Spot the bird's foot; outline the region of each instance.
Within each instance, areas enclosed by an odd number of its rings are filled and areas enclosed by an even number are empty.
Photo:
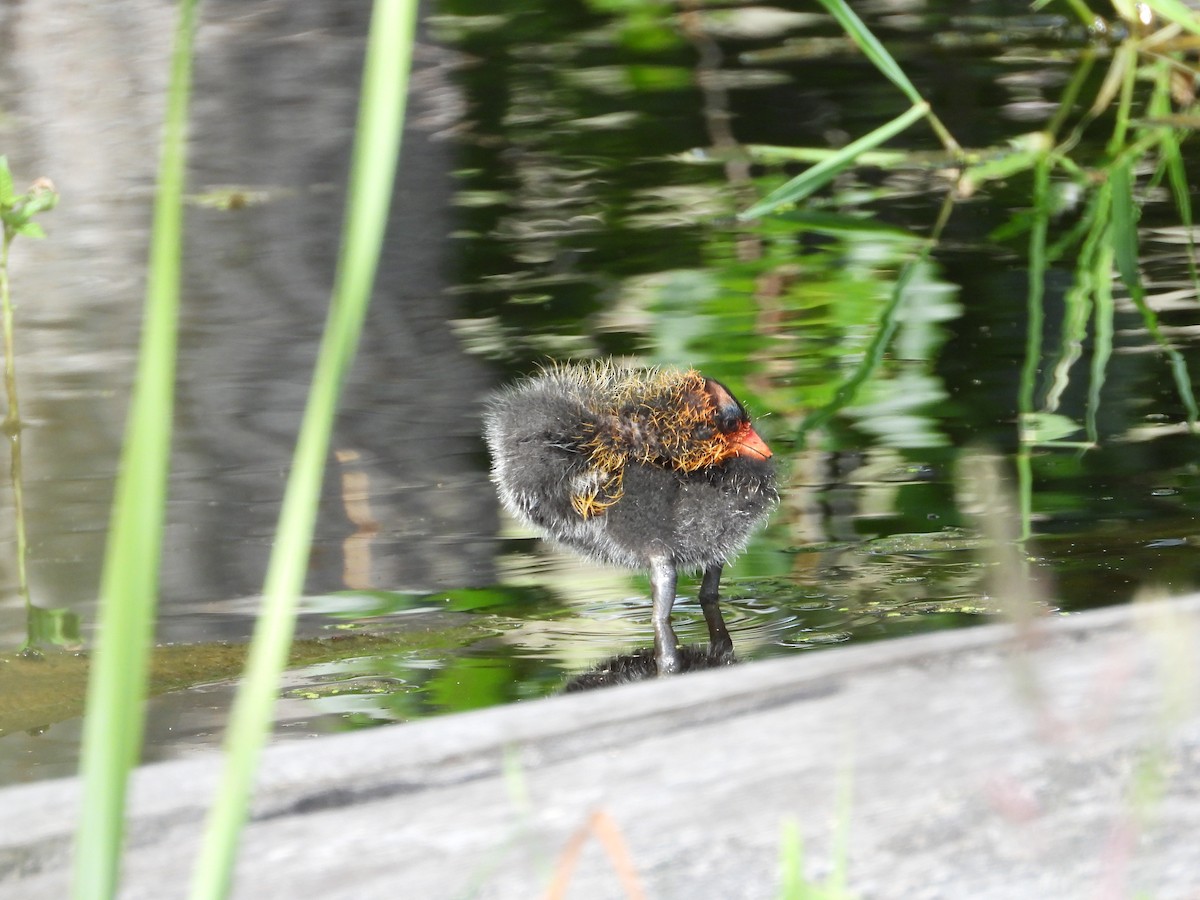
[[[658,676],[670,675],[679,673],[682,667],[678,647],[661,644],[655,646],[655,658]]]

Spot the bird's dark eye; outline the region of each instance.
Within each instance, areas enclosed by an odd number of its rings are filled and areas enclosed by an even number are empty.
[[[715,415],[715,423],[720,433],[727,434],[737,430],[745,419],[745,412],[735,403],[731,406],[727,406],[717,409]]]
[[[744,409],[728,389],[722,384],[714,379],[706,379],[706,390],[714,406],[714,423],[719,432],[723,434],[728,434],[738,430],[748,419]]]

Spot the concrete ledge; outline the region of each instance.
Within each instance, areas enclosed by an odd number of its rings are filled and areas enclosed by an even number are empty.
[[[991,626],[840,649],[269,748],[245,837],[234,896],[248,898],[524,898],[542,895],[569,840],[598,809],[617,823],[648,896],[656,898],[770,898],[777,893],[781,822],[798,821],[812,873],[828,870],[839,777],[851,783],[849,872],[853,891],[862,898],[1056,898],[1149,895],[1159,900],[1200,897],[1200,720],[1196,707],[1200,596],[1082,614],[1039,624],[1037,639],[1019,648],[1009,626]],[[209,756],[147,767],[136,773],[123,897],[153,900],[185,896],[204,815],[221,761]],[[68,779],[0,791],[6,824],[0,831],[0,896],[58,899],[67,895],[70,849],[79,796],[77,780]],[[567,897],[626,897],[611,861],[593,835],[585,842]],[[1159,790],[1139,805],[1135,788],[1158,780]]]

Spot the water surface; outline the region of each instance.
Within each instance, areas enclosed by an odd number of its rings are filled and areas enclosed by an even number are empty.
[[[1020,451],[1030,460],[1033,538],[1022,547],[1020,574],[1042,585],[1032,598],[1058,614],[1132,600],[1142,590],[1184,591],[1196,587],[1197,445],[1165,357],[1118,288],[1114,348],[1095,404],[1092,331],[1072,349],[1069,256],[1045,273],[1044,334],[1035,342],[1035,409],[1096,427],[1094,448],[1031,446],[1018,427],[1029,334],[1027,236],[1003,230],[1030,205],[1027,176],[956,201],[938,246],[896,302],[897,281],[931,230],[951,185],[935,135],[919,125],[894,142],[911,165],[851,170],[798,213],[740,225],[732,216],[801,168],[747,152],[746,145],[830,148],[902,112],[908,102],[809,8],[612,17],[584,5],[443,2],[426,29],[387,250],[373,311],[339,419],[300,634],[469,626],[469,637],[452,645],[331,662],[291,672],[279,714],[280,735],[305,735],[542,696],[600,659],[651,643],[645,577],[593,567],[550,547],[503,516],[488,481],[478,415],[487,392],[546,360],[618,355],[650,364],[690,364],[732,386],[780,460],[784,500],[762,535],[727,572],[725,611],[740,657],[749,660],[995,619],[1002,612],[988,577],[1000,560],[978,531],[959,466],[968,453],[995,452],[1012,486]],[[179,396],[159,639],[164,643],[241,642],[249,633],[332,277],[366,9],[208,2],[198,50]],[[88,640],[137,331],[169,18],[153,4],[122,0],[61,21],[20,6],[0,13],[15,50],[0,62],[0,137],[17,173],[52,176],[64,201],[45,222],[50,238],[14,249],[34,602],[78,613]],[[1089,49],[1086,37],[1048,19],[1028,21],[1023,3],[972,4],[973,21],[951,18],[962,4],[931,2],[863,11],[961,144],[986,148],[1042,127]],[[1140,225],[1144,275],[1170,341],[1196,371],[1197,305],[1180,224],[1163,197],[1151,194]],[[174,756],[217,741],[230,687],[218,682],[152,701],[147,757]],[[78,720],[0,738],[0,782],[72,772]],[[14,650],[26,638],[7,506],[2,521],[0,644]],[[694,582],[684,582],[675,619],[683,641],[704,639]],[[847,395],[890,314],[896,328],[877,366]],[[1101,118],[1078,152],[1097,158],[1109,129]],[[1079,214],[1068,205],[1050,228],[1063,234]],[[840,394],[846,402],[816,426],[811,417]]]

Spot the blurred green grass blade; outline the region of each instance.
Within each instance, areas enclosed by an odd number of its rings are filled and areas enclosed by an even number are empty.
[[[990,181],[1004,180],[1034,167],[1045,153],[1041,150],[1019,150],[997,154],[980,163],[970,166],[964,170],[959,180],[959,190],[969,195],[978,186]]]
[[[1099,443],[1098,417],[1103,389],[1106,380],[1107,366],[1113,352],[1114,320],[1114,306],[1111,275],[1113,264],[1111,245],[1106,243],[1099,249],[1096,267],[1101,274],[1095,281],[1095,298],[1093,324],[1093,346],[1089,387],[1085,421],[1088,439],[1092,443]]]
[[[1082,357],[1084,344],[1087,337],[1087,328],[1091,315],[1091,297],[1092,285],[1090,281],[1081,281],[1077,278],[1074,284],[1065,292],[1063,301],[1064,311],[1058,355],[1054,363],[1044,404],[1046,412],[1056,411],[1071,382],[1071,373],[1077,361]]]
[[[1017,489],[1019,528],[1018,540],[1022,542],[1028,541],[1032,537],[1033,497],[1032,444],[1021,443],[1014,457],[1014,465],[1017,477]]]
[[[1095,20],[1095,16],[1082,0],[1066,0],[1067,5],[1073,10],[1083,25],[1090,27]],[[1035,12],[1039,11],[1057,0],[1037,0],[1030,4],[1030,9]]]
[[[1027,289],[1027,325],[1025,355],[1020,375],[1018,398],[1019,421],[1033,412],[1037,373],[1040,366],[1045,311],[1043,306],[1047,265],[1047,239],[1048,225],[1051,214],[1049,185],[1051,164],[1050,156],[1043,156],[1034,169],[1033,212],[1034,216],[1030,235]]]
[[[914,105],[924,103],[920,94],[899,65],[883,45],[871,32],[844,0],[818,0],[838,22],[843,29],[875,66],[907,96]],[[945,147],[955,154],[961,153],[961,147],[938,118],[927,107],[926,112],[931,126]]]
[[[1190,8],[1180,0],[1145,0],[1146,5],[1150,7],[1160,18],[1169,20],[1177,24],[1184,29],[1200,36],[1200,17],[1195,10]]]
[[[779,858],[780,881],[779,900],[802,900],[807,891],[804,875],[804,861],[803,838],[796,820],[790,817],[782,822]]]
[[[861,387],[879,370],[900,322],[899,312],[902,308],[908,284],[921,266],[926,263],[933,249],[933,242],[927,242],[917,256],[907,262],[901,271],[887,305],[881,310],[870,343],[865,350],[857,368],[837,389],[833,398],[825,405],[809,413],[801,423],[796,438],[798,444],[803,445],[808,433],[822,425],[855,400]]]
[[[1111,189],[1112,221],[1111,245],[1115,267],[1128,290],[1132,301],[1141,314],[1146,329],[1167,357],[1180,398],[1187,411],[1189,428],[1195,429],[1200,413],[1194,395],[1186,361],[1177,349],[1171,345],[1161,329],[1157,315],[1147,302],[1138,266],[1137,210],[1133,197],[1133,179],[1132,164],[1127,158],[1113,164],[1110,169],[1108,183]]]
[[[861,154],[878,146],[900,133],[925,116],[928,111],[928,105],[921,102],[893,120],[844,147],[826,159],[801,173],[737,216],[740,221],[757,218],[782,206],[798,202],[826,185],[842,171],[854,164]]]
[[[255,629],[245,680],[236,698],[226,742],[227,760],[219,792],[210,815],[192,886],[193,899],[218,900],[227,894],[259,756],[272,727],[274,706],[294,627],[296,603],[304,581],[332,425],[344,376],[353,358],[371,292],[386,224],[400,144],[416,20],[416,0],[375,0],[370,26],[342,243],[332,301],[284,500],[265,586],[264,609]]]
[[[846,33],[859,47],[871,62],[890,80],[906,94],[914,105],[922,103],[923,99],[903,70],[882,44],[871,32],[857,15],[852,11],[844,0],[819,0],[822,6],[835,18]]]
[[[83,795],[74,867],[73,897],[108,899],[117,895],[128,771],[137,764],[142,740],[147,659],[153,633],[170,446],[181,257],[182,201],[185,177],[187,120],[196,14],[196,0],[181,0],[175,36],[151,240],[144,327],[135,382],[116,487],[101,585],[97,644],[89,683],[82,752]]]
[[[1106,109],[1115,97],[1117,104],[1113,133],[1108,142],[1107,148],[1110,156],[1116,157],[1124,149],[1132,119],[1133,90],[1138,76],[1138,51],[1136,42],[1126,41],[1119,46],[1113,55],[1109,70],[1092,106],[1091,114],[1098,115]]]
[[[1186,409],[1189,428],[1195,430],[1200,414],[1192,388],[1192,381],[1188,370],[1186,361],[1177,348],[1173,347],[1162,332],[1156,312],[1146,302],[1144,290],[1139,286],[1135,289],[1131,289],[1131,299],[1141,315],[1146,329],[1167,357],[1178,394]]]
[[[775,165],[781,162],[792,162],[813,164],[820,163],[840,151],[827,148],[799,147],[788,147],[775,145],[745,144],[742,148],[752,161],[768,165]],[[863,165],[891,168],[912,162],[914,155],[904,150],[884,150],[882,151],[868,151],[859,155],[858,162]],[[955,162],[949,155],[945,155],[944,161],[934,161],[938,165],[950,166]]]
[[[1200,273],[1197,268],[1191,197],[1191,190],[1182,151],[1182,143],[1187,135],[1168,128],[1159,131],[1160,165],[1165,173],[1186,237],[1188,271],[1195,288],[1200,295]],[[1158,64],[1155,88],[1148,110],[1151,117],[1162,118],[1172,115],[1172,103],[1170,94],[1173,71],[1165,59]]]
[[[1138,289],[1140,282],[1138,267],[1138,243],[1137,224],[1138,214],[1133,195],[1133,185],[1132,162],[1125,160],[1112,165],[1109,172],[1109,182],[1111,190],[1112,239],[1116,268],[1126,286],[1132,291]]]
[[[0,207],[4,206],[8,206],[15,197],[15,192],[13,179],[6,155],[0,155]]]
[[[1168,348],[1168,355],[1172,373],[1181,399],[1187,411],[1187,420],[1190,430],[1195,431],[1200,414],[1192,387],[1192,382],[1185,358],[1175,348]]]

